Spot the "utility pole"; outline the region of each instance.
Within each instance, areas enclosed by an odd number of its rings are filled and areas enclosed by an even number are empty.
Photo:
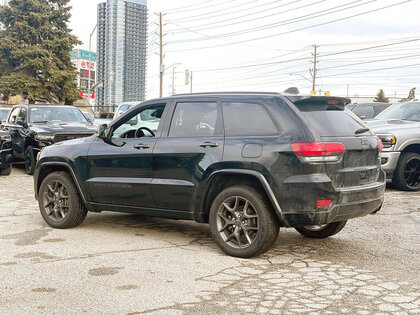
[[[194,72],[190,71],[190,93],[192,93],[193,81],[193,73]]]
[[[314,49],[314,53],[313,54],[314,58],[313,63],[314,64],[313,69],[309,69],[311,75],[312,81],[312,93],[316,92],[315,91],[316,80],[317,72],[317,47],[318,47],[317,45],[313,45]]]
[[[162,17],[162,13],[159,13],[159,46],[160,52],[159,50],[160,62],[160,82],[159,93],[159,97],[162,97],[163,87],[163,75],[164,71],[163,58],[163,34]]]
[[[172,69],[172,95],[176,94],[175,93],[175,85],[174,87],[175,79],[175,66],[173,66]]]

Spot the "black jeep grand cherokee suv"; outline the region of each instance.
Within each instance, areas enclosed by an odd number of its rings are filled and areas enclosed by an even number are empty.
[[[10,112],[4,127],[11,134],[13,145],[13,155],[14,159],[25,161],[25,169],[28,174],[32,175],[35,169],[36,159],[37,153],[44,147],[63,140],[85,137],[93,135],[96,131],[96,127],[93,126],[77,108],[70,106],[44,105],[15,105]]]
[[[288,96],[275,93],[206,93],[174,96],[145,102],[131,109],[107,126],[103,124],[99,136],[62,142],[43,149],[35,171],[35,193],[44,220],[51,226],[57,228],[69,228],[82,223],[88,211],[119,211],[171,218],[186,219],[209,223],[211,232],[218,246],[227,254],[240,257],[248,257],[262,253],[270,248],[278,236],[279,226],[293,227],[304,236],[322,238],[336,234],[344,227],[346,220],[376,212],[381,208],[385,186],[385,177],[380,168],[381,143],[355,115],[344,111],[344,105],[350,101],[344,98]]]

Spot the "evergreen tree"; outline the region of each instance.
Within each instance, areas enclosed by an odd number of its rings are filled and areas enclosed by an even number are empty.
[[[373,101],[376,102],[382,102],[387,103],[389,102],[389,98],[386,98],[384,93],[383,89],[380,89],[375,98]]]
[[[71,15],[68,4],[70,0],[11,0],[8,6],[0,6],[0,93],[3,93],[5,98],[20,94],[26,98],[32,103],[36,101],[49,102],[63,102],[67,104],[71,104],[80,97],[75,81],[77,74],[70,60],[70,51],[80,42],[75,36],[71,35],[67,24]]]

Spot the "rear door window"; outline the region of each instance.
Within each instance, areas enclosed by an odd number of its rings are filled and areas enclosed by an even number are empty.
[[[187,102],[183,103],[177,103],[176,106],[171,123],[169,134],[170,137],[196,137],[220,135],[222,129],[219,123],[218,105],[217,102]]]
[[[225,136],[260,136],[277,135],[278,131],[272,119],[265,108],[262,105],[254,103],[228,102],[223,102],[223,112],[225,131]]]

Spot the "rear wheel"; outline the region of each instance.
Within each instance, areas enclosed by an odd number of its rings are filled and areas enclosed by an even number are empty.
[[[298,227],[295,228],[299,233],[306,237],[311,238],[324,238],[335,235],[343,229],[347,222],[347,220],[343,221],[335,222],[331,223],[322,225],[317,225]]]
[[[274,243],[278,236],[279,230],[279,226],[270,204],[263,194],[253,188],[245,186],[234,186],[224,190],[215,198],[211,207],[209,219],[210,229],[212,235],[219,248],[227,254],[232,256],[246,258],[261,254],[268,250]]]
[[[393,178],[393,182],[396,187],[401,190],[410,191],[416,191],[420,190],[420,154],[411,152],[401,153]]]
[[[25,151],[25,169],[27,174],[32,175],[33,175],[35,168],[36,162],[33,149],[31,146],[28,146]]]
[[[0,169],[0,176],[5,175],[9,175],[11,174],[12,166],[10,165],[6,168],[4,168]]]
[[[38,197],[40,212],[47,224],[53,227],[62,229],[66,228],[70,228],[81,224],[87,215],[87,211],[80,197],[71,177],[65,172],[55,172],[48,175],[43,181],[40,187]]]

